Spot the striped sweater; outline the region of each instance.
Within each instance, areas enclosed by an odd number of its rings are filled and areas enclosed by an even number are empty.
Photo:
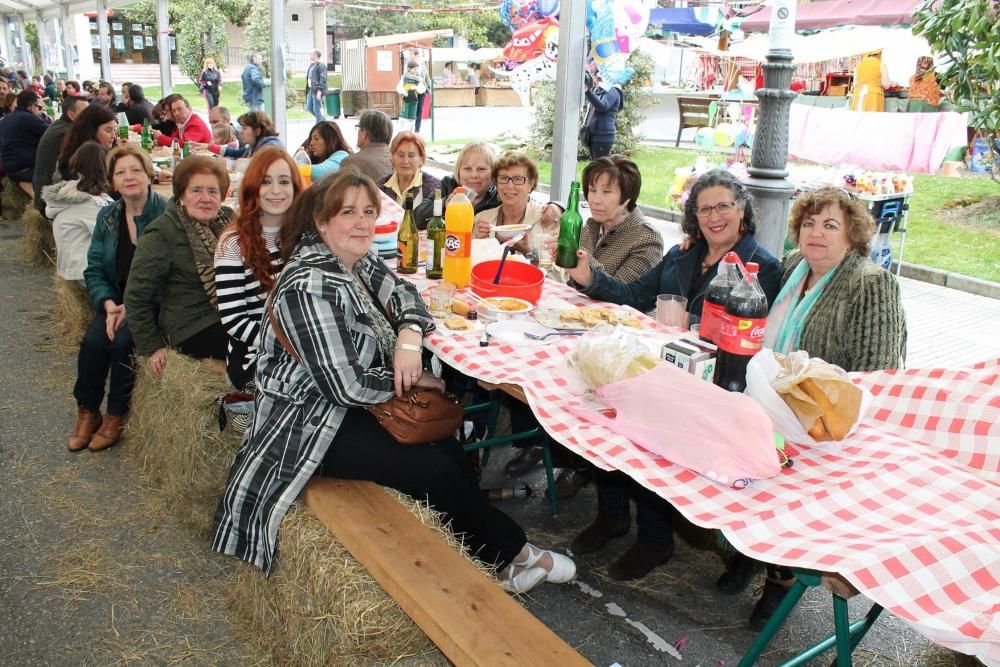
[[[235,232],[224,233],[218,244],[215,257],[216,283],[219,312],[223,326],[229,335],[229,356],[236,354],[244,357],[240,367],[246,369],[252,365],[256,355],[262,315],[267,294],[263,292],[260,283],[245,263]],[[263,234],[271,261],[271,275],[276,279],[282,268],[279,251],[277,245],[278,227],[269,228],[264,227]]]

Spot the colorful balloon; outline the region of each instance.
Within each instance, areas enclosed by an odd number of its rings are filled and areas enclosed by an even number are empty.
[[[700,147],[705,148],[711,147],[715,145],[715,131],[713,128],[703,127],[698,129],[695,136],[695,144]]]
[[[591,53],[603,80],[609,85],[614,84],[625,85],[634,73],[633,69],[626,64],[627,56],[621,49],[616,32],[614,10],[612,0],[592,0],[587,6],[587,25],[591,35],[592,48]]]
[[[728,147],[733,145],[735,140],[735,132],[732,125],[728,123],[723,123],[715,128],[714,139],[716,144],[721,147]]]
[[[621,51],[626,54],[630,53],[637,44],[638,40],[644,35],[648,26],[649,10],[641,0],[612,0],[612,10],[614,18],[616,36]]]
[[[514,32],[511,39],[504,48],[503,54],[507,59],[517,62],[524,62],[540,56],[545,52],[546,41],[552,31],[558,31],[558,20],[551,18],[546,18],[525,25]]]
[[[559,7],[560,5],[559,0],[537,0],[537,12],[543,17],[555,17],[559,12]]]
[[[514,31],[527,24],[544,17],[538,12],[538,4],[537,0],[503,0],[499,9],[501,19],[508,28]]]

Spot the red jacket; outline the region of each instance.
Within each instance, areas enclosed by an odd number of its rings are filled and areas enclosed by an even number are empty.
[[[156,140],[158,144],[165,146],[171,146],[175,138],[180,145],[187,141],[199,143],[212,143],[213,139],[211,131],[208,126],[202,118],[196,114],[192,112],[186,125],[182,128],[178,126],[172,135],[161,134]]]

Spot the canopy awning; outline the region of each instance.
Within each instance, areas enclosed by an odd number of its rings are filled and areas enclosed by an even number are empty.
[[[658,8],[650,10],[649,21],[649,26],[658,26],[661,30],[679,34],[705,36],[714,34],[721,19],[721,12],[716,8]]]
[[[97,0],[71,0],[67,2],[62,2],[55,0],[0,0],[0,15],[7,16],[20,15],[28,20],[35,20],[40,12],[43,19],[57,18],[61,15],[64,5],[68,11],[68,15],[72,15],[97,11],[98,5]],[[135,0],[107,0],[107,8],[114,9],[134,4]]]
[[[465,62],[480,63],[499,59],[503,57],[503,49],[499,48],[482,48],[474,50],[469,48],[447,47],[436,47],[431,49],[431,57],[435,63],[454,62]]]
[[[796,30],[815,30],[850,25],[875,26],[907,25],[913,23],[916,10],[920,4],[919,0],[829,0],[819,2],[799,3],[796,8]],[[766,7],[742,21],[741,28],[744,32],[764,32],[768,30],[772,7]]]

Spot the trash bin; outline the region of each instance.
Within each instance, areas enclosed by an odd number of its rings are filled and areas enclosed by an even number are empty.
[[[327,115],[333,118],[339,118],[341,114],[341,102],[340,95],[341,91],[337,88],[329,89],[326,95],[325,102]]]
[[[273,111],[272,88],[272,83],[271,79],[264,79],[263,84],[264,109],[268,116],[273,119],[274,115]]]

